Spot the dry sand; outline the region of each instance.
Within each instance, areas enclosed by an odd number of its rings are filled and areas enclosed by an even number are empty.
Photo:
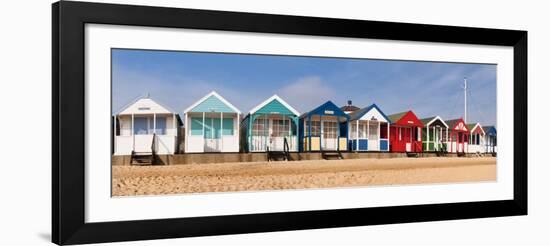
[[[491,157],[475,158],[409,158],[375,159],[322,160],[312,161],[270,162],[231,163],[215,164],[198,164],[163,166],[112,166],[112,196],[173,194],[186,193],[219,192],[319,188],[382,185],[392,185],[434,183],[446,183],[488,181],[496,181],[496,158]]]

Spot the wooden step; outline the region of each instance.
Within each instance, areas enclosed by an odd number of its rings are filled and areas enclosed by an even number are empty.
[[[154,161],[154,156],[152,152],[133,152],[131,158],[130,164],[135,165],[152,165]]]
[[[407,157],[419,157],[419,154],[415,152],[407,152],[406,155],[407,153]]]
[[[151,156],[154,154],[151,152],[134,152],[134,154],[133,152],[134,156]]]
[[[288,154],[283,151],[270,151],[268,152],[267,153],[268,161],[279,160],[288,160]]]
[[[343,159],[343,157],[340,152],[334,151],[335,152],[330,151],[332,152],[322,152],[322,158],[326,160],[334,158],[341,159]]]

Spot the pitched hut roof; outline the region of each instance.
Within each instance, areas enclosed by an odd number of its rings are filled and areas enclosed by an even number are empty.
[[[193,112],[221,112],[234,113],[241,114],[241,112],[224,98],[216,92],[214,90],[208,94],[191,105],[191,106],[184,110],[184,113]]]
[[[390,115],[388,117],[392,123],[392,124],[396,125],[407,126],[412,126],[423,127],[424,125],[410,109],[409,111],[407,111]]]
[[[472,132],[474,132],[474,130],[479,129],[480,132],[484,134],[485,134],[485,132],[481,125],[482,124],[476,123],[469,123],[471,124],[467,124],[468,129]]]
[[[301,115],[300,118],[303,118],[314,115],[324,115],[337,116],[344,117],[349,120],[350,116],[343,111],[331,101],[328,101],[323,104],[312,110]]]
[[[419,120],[425,125],[432,124],[434,122],[438,120],[447,128],[449,128],[449,127],[441,117],[437,116],[431,116],[433,117],[429,117],[421,119]]]
[[[388,114],[388,118],[389,118],[391,122],[395,122],[402,118],[405,114],[409,112],[410,111],[407,111],[403,112],[397,113],[389,115]]]
[[[496,127],[492,126],[484,126],[482,127],[486,134],[491,136],[495,136],[496,134]]]
[[[252,109],[250,110],[249,114],[251,115],[255,113],[275,113],[282,114],[299,116],[300,114],[298,111],[291,106],[285,101],[277,95],[273,95],[273,96],[264,101]]]
[[[163,114],[172,114],[176,116],[176,119],[179,125],[183,125],[183,122],[178,114],[173,110],[167,106],[166,106],[159,101],[150,97],[150,95],[146,95],[140,96],[135,99],[131,102],[124,106],[118,111],[114,115],[140,115]]]
[[[461,118],[457,119],[449,120],[445,121],[445,122],[449,127],[451,130],[458,130],[454,128],[459,122],[463,122],[464,123],[463,119]],[[462,131],[469,131],[469,129],[465,123],[464,125],[465,130],[464,128]]]
[[[167,113],[165,114],[176,113],[172,109],[160,103],[159,101],[152,98],[148,95],[143,95],[136,98],[129,103],[124,106],[115,113],[117,115],[141,114],[149,114],[158,113],[156,114]]]
[[[380,109],[376,104],[373,104],[369,106],[355,111],[355,112],[350,113],[350,120],[355,120],[359,119],[372,110],[377,110],[384,118],[388,123],[391,123],[391,121]]]

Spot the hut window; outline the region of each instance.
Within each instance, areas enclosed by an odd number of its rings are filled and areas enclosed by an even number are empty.
[[[135,117],[134,120],[134,134],[137,135],[146,135],[148,134],[149,126],[148,128],[149,121],[147,117]]]
[[[166,133],[166,117],[161,117],[157,116],[156,119],[156,134],[161,135],[165,135]]]
[[[224,118],[223,120],[223,124],[222,135],[228,136],[229,135],[234,135],[233,119],[231,118]]]
[[[338,125],[337,122],[325,122],[322,124],[324,124],[323,128],[324,132],[323,137],[328,138],[337,138]]]
[[[202,133],[203,128],[202,117],[195,117],[191,118],[191,125],[190,129],[191,135],[195,135],[195,136],[199,135],[199,136],[203,134],[203,131]]]
[[[368,137],[366,135],[366,130],[367,124],[365,123],[360,123],[359,127],[358,131],[359,129],[359,138],[364,138]]]
[[[381,125],[380,134],[380,138],[385,139],[389,138],[388,137],[387,135],[388,135],[387,129],[388,125],[387,123],[385,124],[382,123]]]
[[[275,119],[277,120],[273,120],[273,127],[272,136],[277,137],[287,136],[289,135],[290,125],[290,120],[283,120]]]
[[[252,131],[252,135],[255,136],[264,136],[268,134],[268,127],[267,129],[268,120],[264,119],[255,119],[253,123]]]
[[[402,129],[400,128],[398,128],[398,136],[400,138],[398,138],[400,142],[402,139]]]
[[[304,132],[306,136],[309,135],[309,125],[311,122],[311,136],[319,136],[320,134],[320,121],[305,121],[306,123],[305,127],[305,131]]]

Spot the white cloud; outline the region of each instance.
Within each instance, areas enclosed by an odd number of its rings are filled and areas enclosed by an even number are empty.
[[[334,89],[327,85],[320,77],[316,76],[309,76],[298,79],[280,89],[278,94],[282,97],[294,107],[298,109],[300,112],[304,112],[310,110],[319,105],[329,100],[333,100]]]

